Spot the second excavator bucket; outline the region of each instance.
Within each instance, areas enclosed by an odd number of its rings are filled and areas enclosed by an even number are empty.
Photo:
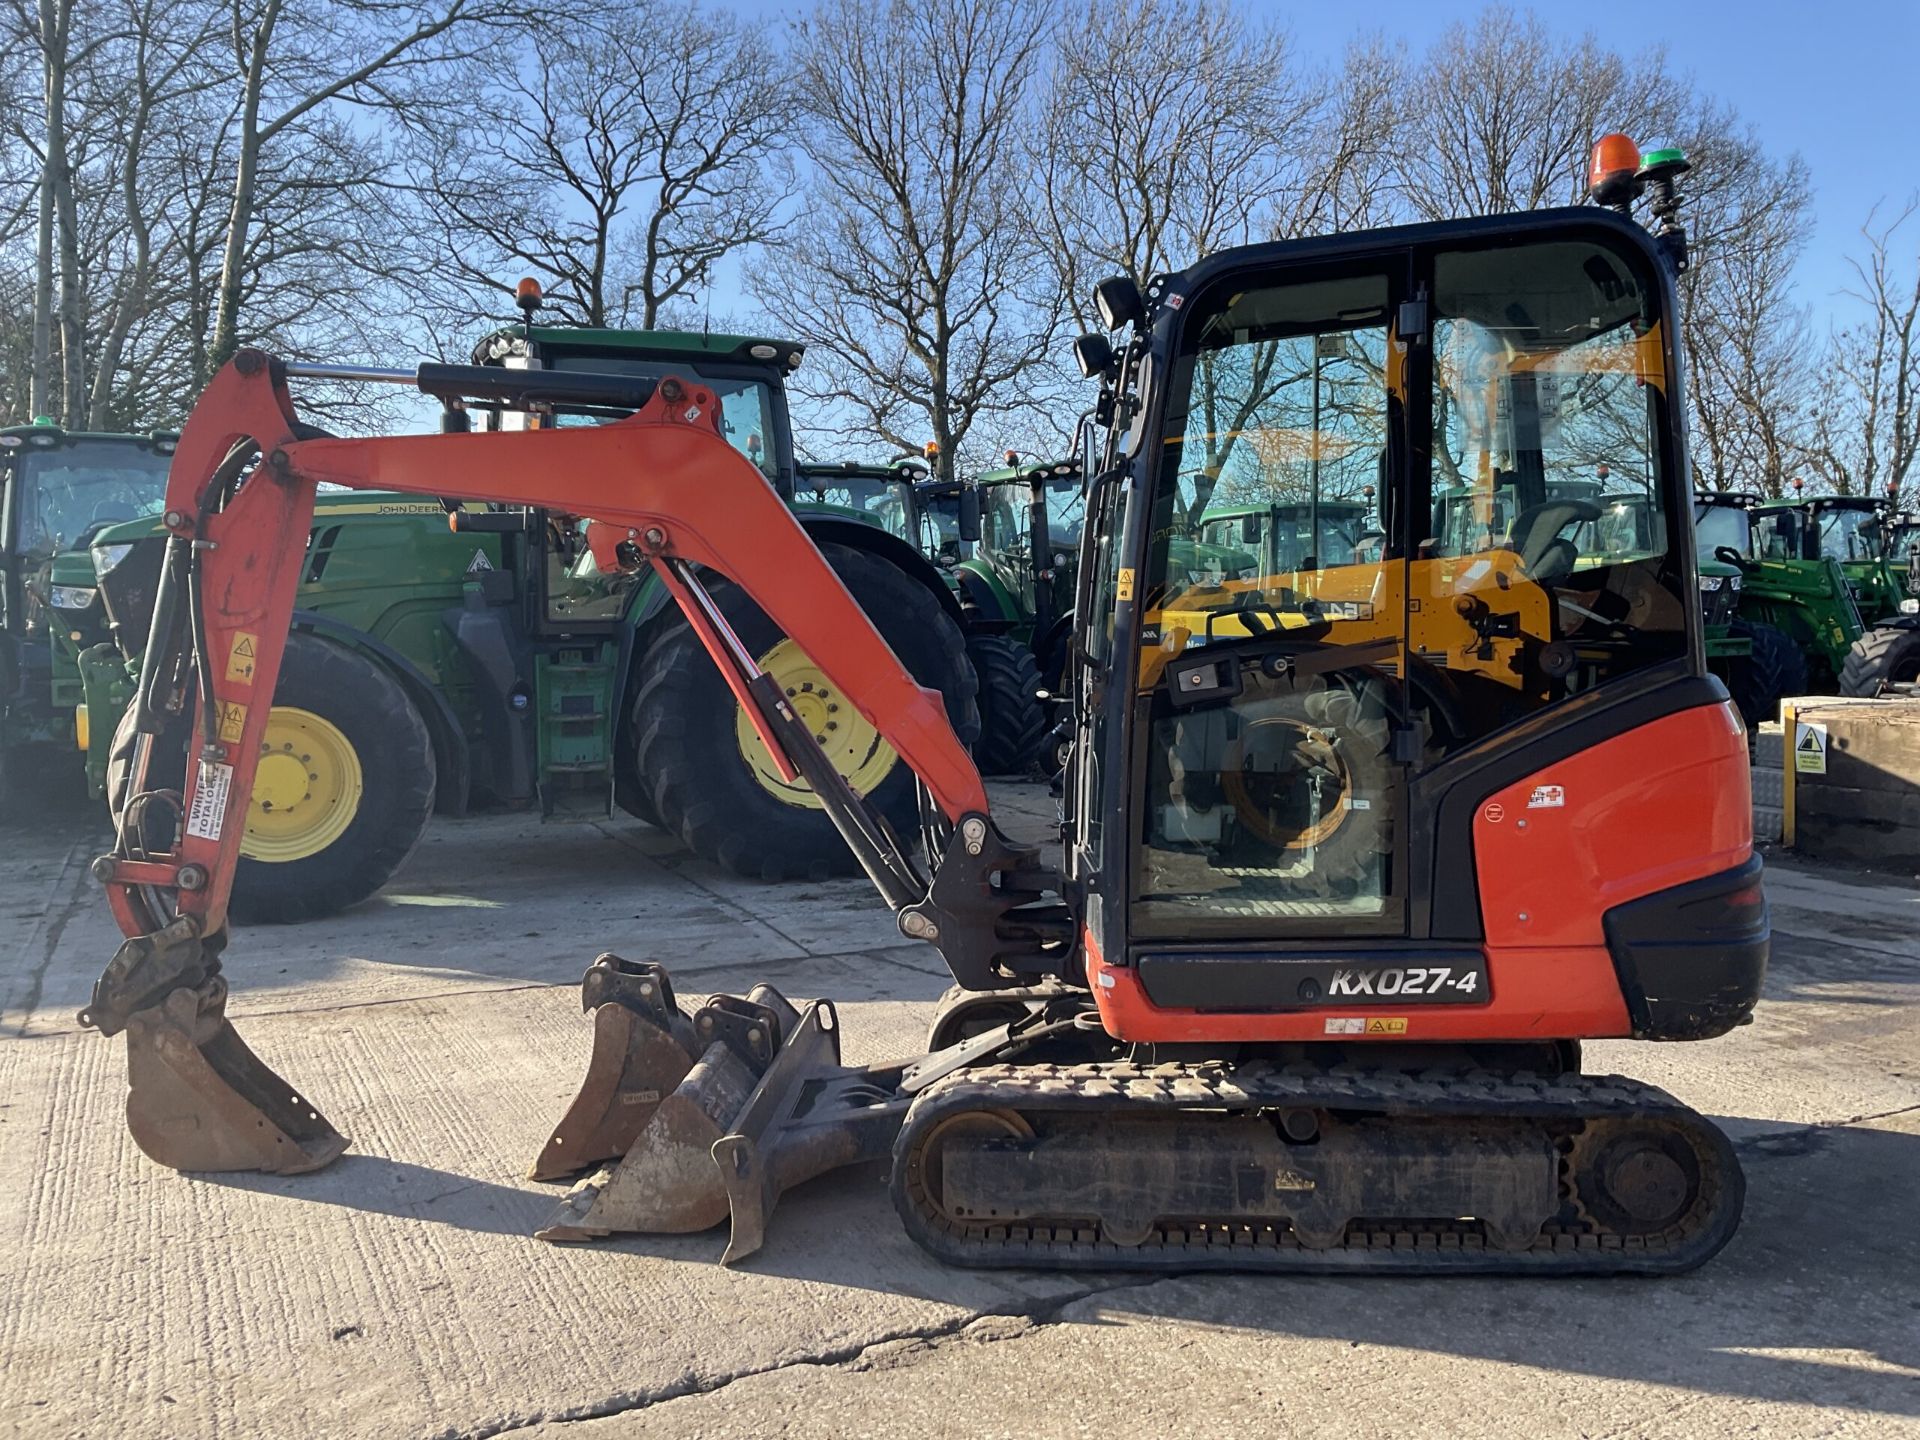
[[[661,1102],[621,1161],[578,1183],[536,1234],[552,1242],[588,1240],[619,1232],[693,1234],[732,1218],[732,1234],[723,1261],[731,1263],[761,1248],[768,1216],[783,1191],[827,1170],[886,1156],[909,1099],[899,1091],[900,1069],[840,1066],[837,1014],[829,1001],[812,1001],[797,1009],[772,987],[762,985],[745,997],[715,996],[692,1017],[696,1040],[704,1047],[676,1089]]]
[[[227,985],[218,972],[218,945],[202,940],[192,920],[182,917],[156,932],[127,939],[95,986],[91,1004],[78,1016],[81,1025],[108,1035],[127,1033],[129,1094],[125,1105],[130,1132],[142,1151],[159,1164],[187,1172],[258,1171],[293,1175],[323,1168],[347,1149],[348,1140],[246,1046],[225,1016]]]
[[[528,1172],[528,1178],[542,1181],[568,1178],[593,1165],[624,1155],[666,1097],[674,1092],[694,1063],[694,1024],[676,1004],[667,971],[655,963],[628,961],[610,953],[599,956],[582,977],[582,1007],[594,1016],[594,1038],[587,1073],[575,1097]]]

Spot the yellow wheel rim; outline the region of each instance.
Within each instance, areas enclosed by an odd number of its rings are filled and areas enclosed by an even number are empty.
[[[798,716],[807,724],[837,771],[862,795],[870,794],[898,764],[897,754],[847,698],[793,641],[787,638],[759,658],[758,665],[780,685]],[[739,749],[761,788],[784,803],[800,808],[821,809],[820,802],[805,780],[784,781],[743,707],[736,706],[736,736]]]
[[[1221,773],[1222,789],[1244,825],[1264,842],[1284,851],[1296,851],[1325,843],[1347,820],[1354,789],[1353,777],[1328,732],[1288,717],[1259,719],[1249,725]],[[1252,744],[1256,737],[1274,741],[1272,733],[1261,737],[1260,731],[1276,726],[1281,743],[1296,761],[1317,763],[1336,775],[1337,801],[1315,821],[1295,828],[1286,816],[1298,799],[1287,792],[1296,784],[1297,766],[1280,771],[1254,771],[1249,765]]]
[[[338,840],[356,816],[362,796],[363,776],[355,748],[338,727],[318,714],[292,707],[274,706],[269,715],[241,849],[245,858],[272,863],[285,863],[315,855]]]

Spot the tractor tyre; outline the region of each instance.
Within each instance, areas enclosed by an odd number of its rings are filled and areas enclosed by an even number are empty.
[[[1785,632],[1766,623],[1734,620],[1729,628],[1732,635],[1750,640],[1751,652],[1747,657],[1736,658],[1729,667],[1728,683],[1732,698],[1750,734],[1757,734],[1759,725],[1779,720],[1781,699],[1806,693],[1809,681],[1806,657]]]
[[[976,635],[967,642],[967,651],[978,680],[981,734],[972,751],[983,775],[1023,774],[1037,761],[1047,730],[1047,718],[1038,697],[1042,679],[1030,649],[1002,635]]]
[[[244,924],[296,923],[336,913],[369,898],[395,874],[417,847],[434,808],[436,769],[429,731],[404,689],[384,668],[361,654],[297,631],[287,641],[256,779],[229,909]],[[131,707],[117,728],[106,775],[109,804],[118,827],[125,804],[133,734]],[[178,789],[185,771],[187,725],[182,721],[161,737],[148,775],[155,788]],[[146,843],[170,843],[172,836],[154,836],[150,818]]]
[[[1240,734],[1231,744],[1221,778],[1224,795],[1238,817],[1242,832],[1263,855],[1311,852],[1314,882],[1336,897],[1377,882],[1391,856],[1400,819],[1392,776],[1390,718],[1381,685],[1365,672],[1339,672],[1272,693],[1263,703],[1239,706]],[[1432,751],[1431,728],[1423,711],[1417,711],[1424,751]],[[1308,808],[1308,797],[1318,790],[1325,805],[1317,814]]]
[[[1886,625],[1867,631],[1850,649],[1839,680],[1839,692],[1842,696],[1873,698],[1894,685],[1920,683],[1920,627]]]
[[[637,772],[647,787],[660,825],[698,855],[744,877],[776,880],[858,873],[854,857],[804,782],[784,782],[716,667],[683,616],[676,615],[654,636],[637,662],[637,690],[630,725]],[[853,787],[869,799],[904,842],[919,831],[916,777],[856,709],[738,586],[720,581],[710,593],[746,649],[787,691],[802,716],[816,725],[824,748]],[[975,678],[958,625],[929,589],[882,559],[848,547],[826,544],[822,554],[915,680],[944,697],[949,721],[962,745],[972,745],[979,733]]]

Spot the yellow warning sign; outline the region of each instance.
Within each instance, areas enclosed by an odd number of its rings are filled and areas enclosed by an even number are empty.
[[[258,638],[254,633],[241,631],[234,634],[230,649],[226,670],[226,679],[231,682],[251,685],[253,679]]]
[[[1408,1019],[1401,1017],[1368,1019],[1365,1033],[1372,1035],[1397,1035],[1406,1034],[1408,1029]]]
[[[1132,567],[1119,569],[1116,579],[1116,597],[1118,601],[1130,601],[1134,598],[1135,572]]]
[[[1827,774],[1827,728],[1825,724],[1797,721],[1794,754],[1795,769],[1798,773]]]
[[[246,706],[232,702],[219,702],[218,738],[224,743],[238,743],[241,739],[248,711]]]

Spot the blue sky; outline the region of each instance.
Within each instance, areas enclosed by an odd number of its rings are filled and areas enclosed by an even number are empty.
[[[1920,153],[1913,114],[1920,85],[1912,64],[1920,45],[1920,0],[1828,0],[1810,5],[1771,0],[1705,4],[1676,0],[1605,0],[1590,6],[1560,5],[1534,7],[1554,28],[1573,35],[1589,31],[1625,55],[1664,44],[1673,70],[1692,76],[1701,90],[1733,104],[1774,152],[1799,152],[1809,164],[1815,189],[1816,230],[1797,276],[1802,300],[1812,311],[1816,330],[1824,330],[1838,293],[1851,282],[1844,258],[1858,243],[1858,229],[1876,201],[1897,207],[1920,186]],[[1476,0],[1368,0],[1364,5],[1249,5],[1254,13],[1279,19],[1293,32],[1304,55],[1331,59],[1361,31],[1381,31],[1416,50],[1455,21],[1470,20],[1484,7]],[[776,0],[735,0],[736,13],[785,20],[802,8]],[[729,274],[715,290],[715,313],[735,308],[737,278]],[[1635,136],[1647,148],[1669,137]]]

